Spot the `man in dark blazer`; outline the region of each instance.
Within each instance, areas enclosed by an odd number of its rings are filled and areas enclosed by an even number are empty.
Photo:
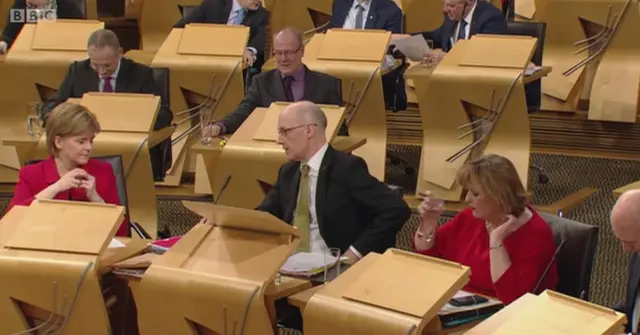
[[[361,29],[373,29],[390,31],[395,34],[400,34],[402,30],[402,11],[393,0],[334,0],[332,7],[332,16],[328,28]],[[361,11],[363,20],[362,26],[356,26],[359,22],[357,17]]]
[[[640,255],[638,254],[640,251],[640,190],[632,190],[624,193],[619,197],[611,212],[611,227],[616,237],[620,242],[624,251],[633,253],[629,265],[626,296],[624,301],[613,307],[619,311],[626,314],[628,323],[627,322],[626,332],[634,334],[640,334]]]
[[[243,25],[250,28],[250,34],[244,56],[244,62],[259,72],[265,60],[264,52],[266,39],[266,34],[270,13],[262,6],[260,0],[203,0],[200,5],[189,11],[184,13],[184,17],[175,24],[173,28],[183,28],[186,24],[195,23],[227,24],[232,25]]]
[[[301,231],[301,241],[299,250],[320,253],[327,252],[327,248],[340,248],[342,256],[347,257],[352,264],[370,252],[383,253],[387,248],[394,247],[397,234],[410,216],[410,210],[404,200],[387,186],[371,175],[364,160],[357,156],[337,151],[328,144],[325,134],[327,119],[320,107],[308,101],[302,101],[290,105],[281,112],[278,119],[278,143],[282,145],[289,162],[281,166],[276,183],[256,209],[268,212],[284,221],[296,226]]]
[[[403,30],[403,14],[401,10],[393,0],[334,0],[332,7],[332,16],[328,28],[357,29],[370,29],[391,31],[394,34],[401,34]],[[404,71],[404,67],[400,67],[382,76],[383,91],[386,108],[394,110],[404,110],[407,106],[407,100],[405,88],[405,83],[403,75]]]
[[[5,53],[13,44],[25,23],[26,18],[23,16],[16,19],[12,14],[14,10],[37,9],[45,11],[56,11],[56,18],[63,19],[86,19],[85,11],[78,7],[77,2],[70,0],[15,0],[14,4],[12,5],[8,14],[7,22],[2,33],[0,40],[0,54]],[[48,14],[43,17],[48,18]]]
[[[441,26],[435,30],[421,33],[425,39],[433,41],[433,45],[434,49],[442,49],[442,51],[432,51],[425,56],[425,61],[430,64],[437,65],[444,56],[453,46],[459,39],[470,39],[472,35],[481,34],[502,34],[506,32],[507,28],[506,19],[500,10],[488,2],[475,0],[444,0],[444,20]]]
[[[224,118],[208,127],[211,135],[216,136],[234,133],[251,114],[256,107],[268,107],[274,102],[280,101],[284,102],[288,101],[292,102],[306,100],[319,104],[342,105],[341,81],[333,76],[309,70],[302,62],[304,51],[304,46],[301,32],[292,28],[286,28],[274,35],[274,52],[277,68],[257,75],[253,80],[243,100],[235,110]],[[348,135],[347,127],[343,124],[339,131],[339,135]]]
[[[71,98],[81,98],[86,92],[114,92],[152,94],[162,96],[153,76],[153,70],[147,66],[122,57],[122,51],[117,36],[110,30],[103,29],[95,31],[88,39],[88,59],[71,63],[68,71],[52,102],[46,103],[43,118],[46,122],[48,115],[53,108]],[[166,172],[171,165],[171,157],[170,138],[150,149],[154,177],[156,181],[162,180]],[[160,129],[170,126],[173,119],[173,114],[166,104],[162,102],[153,129]]]

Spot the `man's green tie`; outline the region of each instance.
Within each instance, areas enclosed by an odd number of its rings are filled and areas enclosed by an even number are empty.
[[[299,194],[294,216],[294,226],[298,228],[300,233],[300,243],[297,249],[298,252],[308,252],[310,247],[309,242],[309,226],[310,222],[309,199],[309,184],[308,180],[309,166],[303,163],[300,168],[301,173],[300,175]]]

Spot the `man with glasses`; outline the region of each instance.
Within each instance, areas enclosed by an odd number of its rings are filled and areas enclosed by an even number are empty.
[[[153,95],[162,96],[154,78],[153,71],[150,67],[123,57],[118,38],[112,30],[101,29],[94,32],[90,35],[87,45],[88,59],[72,63],[52,102],[47,102],[42,116],[45,121],[53,108],[71,98],[80,98],[87,92],[154,94]],[[170,139],[153,147],[150,152],[154,178],[157,182],[163,180],[167,170],[171,165]],[[163,100],[153,129],[159,129],[170,126],[174,115]]]
[[[410,216],[410,210],[403,199],[369,173],[366,162],[360,157],[337,151],[328,144],[325,134],[328,119],[320,107],[309,101],[301,101],[288,106],[278,116],[278,143],[282,145],[289,161],[280,168],[277,181],[257,209],[268,212],[284,221],[296,226],[301,233],[298,251],[325,254],[329,248],[338,248],[348,260],[352,264],[370,252],[383,253],[386,249],[395,246],[396,236]]]
[[[329,75],[309,70],[302,62],[304,54],[304,46],[301,32],[292,28],[286,28],[274,35],[274,56],[276,60],[276,69],[262,73],[254,78],[244,98],[234,111],[221,120],[210,125],[205,130],[205,134],[215,137],[221,135],[234,133],[257,107],[268,107],[274,102],[293,102],[305,100],[320,104],[343,105],[340,79]],[[347,127],[343,124],[339,131],[339,135],[348,135]]]

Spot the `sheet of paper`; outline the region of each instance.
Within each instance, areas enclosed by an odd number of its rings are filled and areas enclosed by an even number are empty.
[[[445,304],[441,310],[441,312],[449,312],[459,310],[473,309],[480,308],[486,306],[495,304],[500,302],[498,300],[490,299],[489,300],[489,301],[485,303],[471,306],[466,306],[460,307],[454,306],[449,303]],[[456,293],[453,298],[461,298],[469,296],[473,296],[475,294],[465,291],[461,290]]]
[[[532,63],[530,63],[525,70],[524,73],[525,76],[529,76],[532,75],[541,69],[543,68]]]
[[[301,252],[293,255],[288,259],[282,267],[281,270],[288,272],[309,272],[315,269],[319,269],[333,264],[337,261],[336,257],[315,253]]]
[[[409,60],[414,61],[421,61],[424,57],[425,53],[427,53],[430,49],[427,42],[421,34],[401,39],[393,40],[391,44],[395,45],[396,49],[406,56]]]
[[[121,248],[126,246],[125,244],[115,239],[112,239],[108,248]]]

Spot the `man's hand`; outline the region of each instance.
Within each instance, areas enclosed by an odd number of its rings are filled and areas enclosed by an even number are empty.
[[[423,61],[424,64],[430,67],[433,66],[437,66],[441,60],[445,57],[446,53],[440,50],[429,50],[429,51],[425,53]]]
[[[359,259],[352,251],[353,250],[349,249],[344,253],[343,257],[347,258],[347,263],[350,265],[352,265],[356,263]]]
[[[0,54],[6,54],[8,46],[6,42],[2,41],[0,41]]]
[[[256,57],[252,50],[247,48],[244,52],[243,59],[244,63],[246,63],[249,67],[253,66],[254,63],[256,59]]]

